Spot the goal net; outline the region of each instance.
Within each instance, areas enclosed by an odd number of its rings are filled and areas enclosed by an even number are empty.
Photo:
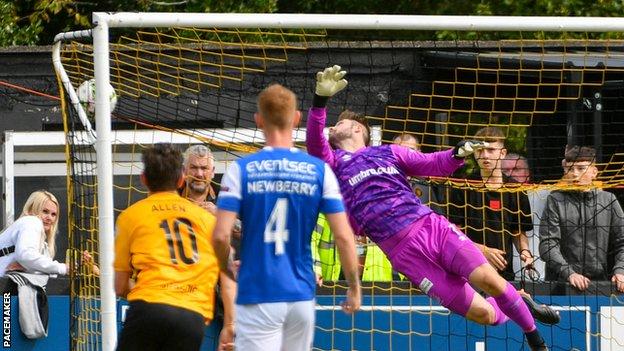
[[[88,249],[103,264],[100,277],[84,267],[71,277],[71,345],[74,350],[108,349],[114,340],[116,321],[110,269],[114,216],[147,193],[139,181],[141,149],[157,142],[171,142],[183,149],[194,144],[208,144],[216,157],[215,188],[229,162],[260,148],[264,140],[253,119],[256,95],[269,83],[281,83],[296,92],[303,112],[311,106],[316,72],[338,63],[348,72],[349,87],[329,101],[328,122],[331,126],[344,108],[363,113],[375,128],[375,143],[392,143],[398,136],[415,136],[422,152],[445,150],[466,139],[475,139],[483,127],[495,127],[503,133],[507,153],[518,173],[527,168],[531,177],[509,186],[487,188],[476,160],[469,159],[465,168],[449,178],[413,179],[415,191],[426,203],[483,242],[499,241],[507,253],[520,234],[512,228],[522,222],[538,272],[524,270],[515,257],[509,278],[561,312],[562,322],[556,327],[539,326],[552,349],[607,350],[624,345],[622,304],[608,276],[595,280],[588,291],[578,293],[563,282],[546,281],[545,264],[539,248],[540,221],[548,193],[559,190],[579,191],[571,182],[562,182],[565,147],[588,146],[595,148],[599,187],[622,198],[624,154],[624,58],[623,21],[608,19],[392,16],[189,14],[94,14],[101,26],[89,31],[57,35],[55,62],[61,88],[67,144],[70,245],[73,255]],[[319,291],[314,349],[465,350],[521,350],[524,338],[516,326],[482,327],[451,314],[394,272],[374,275],[364,283],[364,310],[353,317],[343,315],[339,308],[346,286],[338,274],[334,279],[326,279]],[[106,97],[97,100],[95,118],[77,102],[75,90],[81,83],[95,77],[100,90],[109,80],[119,100],[109,117]],[[374,244],[361,240],[363,270],[388,269],[382,257],[366,264],[367,254],[376,253]],[[612,272],[617,256],[613,247],[595,249],[587,255],[610,258],[605,271]],[[608,227],[605,233],[622,233],[621,222],[595,224]],[[303,125],[295,133],[296,146],[305,148]],[[599,209],[584,220],[600,218]]]

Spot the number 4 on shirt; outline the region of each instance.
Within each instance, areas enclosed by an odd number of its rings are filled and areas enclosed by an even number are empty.
[[[275,243],[275,255],[282,255],[285,251],[285,242],[288,242],[289,233],[286,226],[288,211],[288,199],[284,198],[278,198],[267,222],[264,232],[264,243]]]

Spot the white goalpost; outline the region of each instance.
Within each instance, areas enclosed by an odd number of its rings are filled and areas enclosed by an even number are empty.
[[[100,273],[101,305],[100,309],[102,350],[111,351],[115,349],[117,333],[116,298],[114,288],[113,256],[114,249],[113,164],[113,154],[112,147],[114,143],[111,126],[111,114],[109,101],[111,68],[109,30],[115,28],[152,28],[185,27],[218,28],[333,29],[383,30],[464,31],[538,31],[561,32],[624,32],[624,18],[609,18],[517,17],[489,16],[419,16],[397,15],[337,15],[293,14],[177,13],[110,13],[98,12],[93,14],[93,30],[58,34],[55,41],[53,62],[61,80],[69,94],[69,99],[74,103],[78,101],[75,91],[61,64],[59,50],[64,41],[76,38],[93,36],[93,47],[94,75],[98,92],[95,104],[95,129],[90,123],[82,108],[78,108],[78,114],[90,139],[95,146],[97,160],[97,190]]]

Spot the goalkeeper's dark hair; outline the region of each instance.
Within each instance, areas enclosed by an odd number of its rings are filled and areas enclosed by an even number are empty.
[[[506,136],[501,128],[497,127],[488,126],[480,129],[475,133],[475,139],[487,142],[501,142],[504,146]]]
[[[183,169],[183,160],[181,151],[171,144],[165,143],[158,143],[151,147],[144,149],[142,153],[142,160],[144,168],[143,172],[148,189],[152,192],[165,191],[171,191],[176,190],[178,181],[182,175]]]
[[[370,145],[371,137],[371,130],[367,120],[363,115],[352,111],[347,109],[345,110],[339,115],[338,120],[344,120],[346,119],[355,121],[359,123],[365,127],[365,131],[363,136],[365,145],[368,146]]]
[[[594,163],[596,160],[596,151],[593,147],[585,146],[580,146],[576,145],[574,146],[566,146],[565,156],[565,160],[567,163],[582,162],[589,162]]]

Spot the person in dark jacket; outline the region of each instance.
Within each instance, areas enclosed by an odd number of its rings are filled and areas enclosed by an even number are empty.
[[[546,280],[555,280],[568,282],[576,288],[582,291],[587,289],[591,280],[612,280],[620,292],[624,292],[624,213],[614,194],[601,190],[595,181],[598,171],[595,162],[596,152],[592,147],[576,147],[567,149],[563,163],[564,173],[563,182],[571,187],[570,189],[553,191],[547,198],[540,229],[540,255],[546,263]],[[610,256],[613,263],[608,265]]]

